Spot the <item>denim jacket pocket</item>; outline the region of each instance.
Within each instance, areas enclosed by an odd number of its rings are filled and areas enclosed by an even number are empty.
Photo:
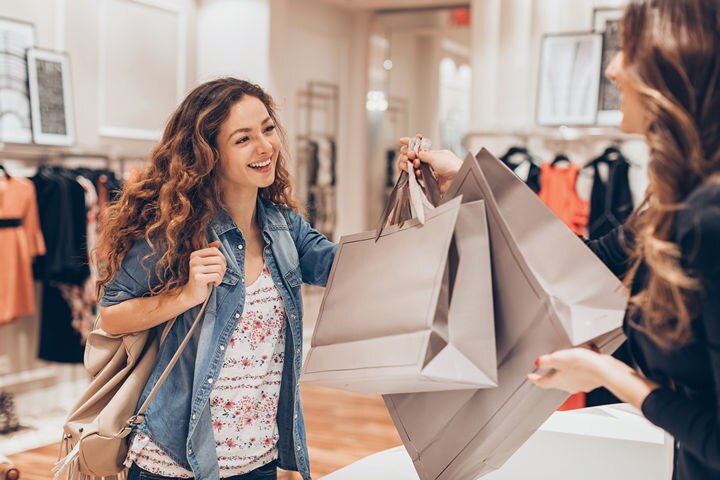
[[[288,285],[293,288],[299,288],[302,283],[302,275],[300,267],[296,266],[297,267],[291,269],[285,273],[284,278]]]
[[[229,286],[233,286],[237,284],[239,280],[240,276],[235,273],[230,271],[231,270],[226,270],[226,271],[221,283]]]

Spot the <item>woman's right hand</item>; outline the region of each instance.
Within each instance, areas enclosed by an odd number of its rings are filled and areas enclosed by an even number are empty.
[[[401,146],[398,167],[398,171],[407,171],[407,161],[409,160],[413,162],[415,173],[418,178],[422,178],[420,170],[420,161],[429,164],[435,174],[441,193],[445,193],[448,189],[454,178],[460,169],[462,162],[454,153],[448,150],[437,150],[421,151],[418,158],[414,151],[408,151],[409,138],[405,137],[400,140]],[[423,138],[418,133],[417,138]]]
[[[220,245],[220,241],[215,241],[206,248],[192,252],[189,262],[189,274],[188,281],[182,288],[182,296],[193,306],[203,303],[209,294],[209,284],[220,285],[226,270],[226,260],[219,249]]]

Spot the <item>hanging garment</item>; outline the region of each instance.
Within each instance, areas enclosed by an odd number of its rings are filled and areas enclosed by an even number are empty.
[[[41,166],[36,175],[31,179],[35,185],[41,226],[46,245],[46,255],[37,259],[35,271],[35,278],[46,281],[82,285],[89,274],[87,255],[87,216],[85,202],[85,191],[69,170],[58,167]]]
[[[533,158],[525,147],[512,147],[499,159],[506,165],[536,193],[540,192],[540,185],[541,169],[533,160]],[[519,161],[515,160],[519,157]]]
[[[571,162],[567,167],[546,163],[541,166],[541,172],[539,197],[560,219],[578,235],[585,236],[589,218],[589,202],[581,198],[577,193],[576,186],[580,166]]]
[[[33,314],[35,310],[35,301],[32,269],[33,257],[45,254],[45,244],[40,226],[34,185],[29,179],[12,177],[0,179],[0,248],[2,252],[2,268],[0,268],[0,324],[9,322],[21,316]]]
[[[309,187],[317,185],[318,181],[319,159],[319,147],[318,142],[314,140],[310,140],[307,147],[308,169],[308,185]]]
[[[59,283],[55,285],[59,290],[71,309],[73,328],[81,334],[83,345],[91,330],[96,316],[96,297],[94,287],[99,277],[95,262],[90,261],[90,257],[96,246],[98,233],[97,228],[97,223],[99,211],[98,196],[93,182],[79,174],[76,179],[83,188],[85,193],[85,203],[87,214],[86,220],[87,232],[87,246],[90,274],[82,286],[70,284]]]
[[[326,138],[318,139],[317,171],[316,184],[322,186],[326,186],[335,185],[336,180],[335,175],[335,143],[330,139]]]
[[[308,187],[307,210],[309,223],[316,229],[327,236],[332,237],[335,228],[336,216],[335,193],[336,173],[335,165],[336,161],[336,144],[332,139],[323,137],[308,141]]]
[[[72,326],[72,313],[70,307],[63,297],[59,289],[49,282],[43,282],[40,340],[39,345],[38,357],[47,361],[66,363],[83,363],[84,349],[81,336]]]
[[[114,172],[107,170],[94,171],[92,175],[88,175],[87,171],[82,174],[93,181],[97,189],[99,210],[99,223],[102,224],[102,219],[104,216],[108,206],[118,198],[122,189],[122,181],[115,176]]]
[[[41,226],[46,243],[47,254],[36,262],[35,276],[43,282],[39,358],[44,360],[67,363],[81,363],[83,359],[82,337],[73,327],[73,312],[61,292],[63,285],[70,285],[79,288],[83,287],[90,274],[88,262],[87,235],[87,209],[84,189],[76,179],[77,175],[69,170],[59,167],[42,166],[32,180],[36,187]]]
[[[629,181],[629,173],[630,165],[624,157],[619,156],[614,160],[609,160],[606,155],[592,161],[590,165],[594,172],[594,177],[590,202],[589,225],[589,239],[598,239],[623,224],[633,211],[633,199]],[[607,181],[603,180],[598,167],[600,162],[608,164],[609,170]]]

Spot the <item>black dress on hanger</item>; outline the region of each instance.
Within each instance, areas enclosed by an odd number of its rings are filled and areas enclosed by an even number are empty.
[[[540,190],[540,175],[541,169],[534,161],[532,156],[529,152],[527,148],[515,146],[510,148],[500,159],[510,169],[514,171],[521,165],[528,161],[530,165],[527,179],[525,179],[525,183],[537,194]],[[515,156],[521,156],[522,158],[520,162],[514,162],[510,160]]]
[[[629,174],[630,164],[618,149],[610,147],[601,156],[593,160],[585,167],[593,168],[594,176],[590,204],[589,239],[598,239],[624,223],[633,211],[633,199],[629,181]],[[605,163],[609,168],[609,174],[606,183],[599,172],[598,164]]]
[[[41,227],[46,244],[47,254],[35,261],[34,276],[43,283],[40,338],[38,357],[44,360],[65,363],[82,363],[84,349],[80,335],[72,326],[72,313],[56,284],[82,285],[90,273],[87,258],[87,214],[84,189],[75,179],[75,174],[68,170],[60,167],[41,166],[35,176],[31,179],[35,184]]]

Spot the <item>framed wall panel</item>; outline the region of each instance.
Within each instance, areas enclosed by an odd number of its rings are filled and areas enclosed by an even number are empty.
[[[602,44],[602,35],[594,33],[568,33],[566,34],[547,35],[543,38],[540,62],[540,75],[538,87],[538,99],[536,117],[538,124],[554,126],[561,125],[591,125],[596,122],[600,79]]]
[[[75,130],[73,97],[71,89],[71,74],[69,57],[64,53],[38,49],[28,49],[27,54],[28,80],[31,103],[33,139],[38,144],[73,146],[75,138]]]
[[[185,0],[101,0],[99,11],[99,123],[101,136],[151,140],[159,139],[167,119],[184,95],[186,86],[186,65],[187,37]]]

